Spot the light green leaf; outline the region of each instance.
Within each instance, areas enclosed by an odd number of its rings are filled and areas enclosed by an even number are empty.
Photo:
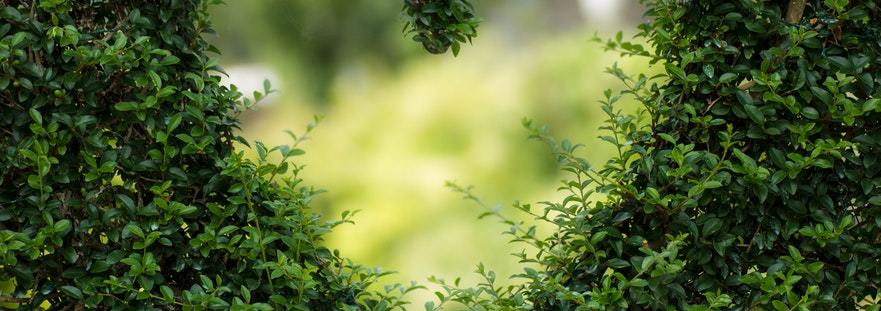
[[[130,111],[138,109],[138,104],[133,102],[121,102],[114,105],[114,109],[118,111]]]

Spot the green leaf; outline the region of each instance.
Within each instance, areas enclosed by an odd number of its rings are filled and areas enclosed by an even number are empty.
[[[712,180],[704,183],[703,186],[704,189],[711,189],[718,188],[722,186],[721,182],[713,180]]]
[[[873,111],[878,112],[881,108],[881,99],[874,98],[866,101],[863,105],[862,109],[863,113]]]
[[[144,236],[144,233],[142,229],[135,223],[131,223],[127,225],[126,225],[124,229],[129,232],[141,238],[145,237]]]
[[[274,310],[272,306],[268,304],[264,303],[255,303],[250,305],[250,308],[257,311],[270,311]]]
[[[765,120],[764,114],[762,112],[759,108],[753,105],[744,105],[744,110],[749,118],[755,123],[762,125],[764,124]]]
[[[191,214],[197,211],[198,209],[194,206],[185,206],[178,211],[178,215],[182,215],[180,216]]]
[[[824,0],[824,4],[828,7],[834,10],[836,13],[841,14],[849,3],[849,0]]]
[[[737,90],[735,94],[738,100],[741,104],[745,106],[749,105],[753,105],[754,102],[752,97],[746,92],[741,90]]]
[[[242,297],[246,303],[250,303],[251,299],[251,294],[249,289],[243,285],[241,285],[240,288],[240,292]]]
[[[799,250],[795,247],[791,245],[787,246],[789,254],[789,255],[793,260],[797,262],[801,262],[804,259],[801,254]]]
[[[12,39],[9,44],[10,47],[16,47],[25,40],[27,36],[27,32],[19,32],[14,35],[13,35]]]
[[[181,113],[177,113],[172,116],[169,120],[167,124],[167,129],[169,133],[173,132],[180,124],[182,121],[182,115]]]
[[[774,300],[773,299],[772,304],[776,311],[789,311],[789,310],[783,302],[779,300]]]
[[[637,288],[648,286],[649,284],[647,280],[639,278],[635,278],[628,283],[631,287],[639,287]]]
[[[173,290],[170,287],[163,285],[159,288],[162,294],[165,301],[170,303],[174,301],[174,294]]]
[[[655,257],[649,256],[650,257],[645,257],[642,262],[640,268],[642,269],[639,271],[643,272],[648,271],[649,268],[655,263],[656,259]]]
[[[157,97],[150,95],[152,96],[148,96],[140,107],[146,108],[148,109],[153,108],[157,105],[158,101]]]
[[[148,71],[148,75],[152,81],[153,84],[157,90],[162,88],[162,81],[160,77],[156,72],[151,70],[152,71]]]
[[[263,85],[264,91],[263,89],[264,94],[268,94],[272,92],[271,83],[269,79],[264,79],[263,81]]]
[[[757,165],[756,161],[751,157],[742,152],[740,149],[733,149],[733,154],[745,165],[751,167],[756,167]]]
[[[600,231],[592,235],[591,238],[591,244],[596,244],[600,242],[605,239],[605,238],[608,234],[608,232],[606,231]]]
[[[63,256],[67,262],[72,264],[76,262],[79,256],[76,251],[73,247],[65,247],[61,249],[61,252]]]
[[[128,111],[137,110],[138,108],[138,104],[133,102],[121,102],[114,105],[114,109],[118,111]]]
[[[64,235],[70,231],[72,227],[71,221],[67,219],[63,219],[58,221],[54,224],[53,228],[55,232],[61,234],[59,235]]]
[[[61,287],[62,291],[67,295],[76,300],[81,300],[84,298],[80,289],[74,286],[67,285]]]
[[[687,78],[685,71],[681,68],[672,64],[666,62],[665,67],[667,71],[667,72],[677,79],[685,81]]]
[[[719,82],[722,83],[727,83],[735,80],[736,78],[737,80],[738,75],[733,73],[723,73],[719,78]]]
[[[179,58],[173,55],[167,55],[160,61],[160,65],[165,66],[167,66],[177,64],[181,61],[180,60]]]
[[[220,229],[217,233],[217,235],[226,235],[235,231],[239,229],[237,226],[232,225],[228,225]]]
[[[611,259],[606,262],[608,266],[613,268],[618,269],[629,267],[630,267],[630,263],[626,261],[619,258],[614,258],[612,259]]]
[[[821,102],[829,106],[832,102],[832,98],[831,94],[827,91],[821,88],[815,86],[811,86],[810,89],[813,95],[818,98]]]
[[[722,228],[722,221],[715,217],[711,217],[713,218],[710,218],[704,223],[702,231],[702,236],[706,237],[711,235],[715,233]]]
[[[305,154],[305,151],[301,149],[297,148],[293,148],[284,153],[285,158],[286,157],[292,157],[301,155]]]
[[[126,209],[133,211],[135,210],[136,206],[134,202],[128,195],[121,193],[120,193],[116,195],[116,196]]]
[[[121,31],[117,31],[115,35],[116,40],[115,41],[112,47],[113,50],[119,50],[123,48],[127,43],[127,38],[123,32]]]
[[[32,108],[28,111],[31,118],[34,122],[40,125],[42,125],[43,122],[42,117],[39,111],[33,108]]]
[[[672,136],[666,133],[658,133],[658,136],[662,138],[664,140],[672,144],[676,144],[677,143],[676,139]]]
[[[707,64],[703,66],[703,71],[706,76],[711,79],[714,77],[714,68],[712,65],[708,64]]]
[[[815,120],[819,118],[819,113],[815,108],[811,107],[805,107],[801,110],[801,114],[806,118],[813,120]]]

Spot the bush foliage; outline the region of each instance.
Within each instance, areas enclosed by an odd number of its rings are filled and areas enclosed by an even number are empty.
[[[625,85],[620,93],[607,92],[602,104],[608,119],[601,138],[617,147],[617,156],[596,169],[577,155],[580,145],[553,139],[544,128],[525,121],[534,138],[550,143],[568,177],[561,186],[566,199],[533,205],[516,203],[515,208],[556,229],[547,237],[539,237],[537,226],[511,220],[494,208],[485,213],[511,225],[509,236],[536,249],[517,255],[525,264],[521,285],[497,286],[495,273],[479,267],[485,281],[472,289],[440,280],[439,302],[425,304],[430,311],[456,301],[474,309],[529,310],[656,309],[711,310],[785,310],[880,309],[874,302],[881,278],[881,177],[879,117],[881,110],[881,9],[876,1],[673,1],[645,1],[651,21],[640,28],[648,47],[623,40],[621,35],[605,42],[606,48],[664,65],[666,75],[629,75],[615,65],[607,70]],[[0,303],[12,308],[137,309],[213,309],[386,310],[403,306],[398,296],[418,287],[392,286],[378,292],[366,288],[384,273],[358,266],[320,245],[321,236],[349,218],[325,223],[307,207],[319,190],[302,184],[294,159],[307,135],[292,135],[293,145],[270,148],[255,142],[256,159],[248,159],[235,145],[251,146],[236,134],[239,113],[254,104],[234,88],[220,85],[220,69],[208,53],[216,50],[201,38],[212,29],[206,15],[207,1],[120,2],[47,0],[19,1],[0,1],[0,147],[0,281],[7,285],[0,293]],[[459,44],[474,38],[477,21],[465,0],[404,0],[413,37],[432,53],[459,52]],[[614,105],[626,96],[643,104],[638,113],[624,113]],[[482,205],[469,188],[451,186]],[[267,83],[264,91],[253,94],[257,101],[272,90]]]
[[[645,1],[651,21],[641,26],[637,36],[649,46],[623,41],[620,33],[604,45],[626,56],[646,57],[654,64],[665,66],[665,75],[629,75],[615,65],[607,70],[625,85],[620,94],[607,91],[602,106],[608,117],[601,139],[617,147],[617,156],[596,169],[576,154],[580,145],[552,139],[544,128],[526,122],[533,136],[552,145],[568,177],[560,188],[567,196],[560,202],[543,202],[538,207],[517,203],[514,207],[555,228],[552,234],[539,238],[535,225],[509,220],[494,208],[487,212],[510,224],[514,241],[530,244],[537,252],[517,256],[529,266],[517,277],[526,280],[524,285],[505,287],[495,285],[495,275],[479,267],[486,281],[472,289],[441,281],[440,304],[456,302],[488,309],[518,310],[671,309],[694,310],[827,310],[880,309],[875,302],[881,283],[881,149],[881,8],[878,1],[721,1],[711,0],[679,1]],[[636,113],[624,113],[614,105],[626,96],[642,104]],[[452,187],[479,202],[468,188]],[[439,308],[431,302],[426,309]]]
[[[404,0],[403,12],[407,18],[404,30],[413,34],[413,40],[421,43],[426,51],[435,54],[442,54],[451,49],[454,55],[458,55],[462,43],[470,42],[476,35],[476,29],[479,22],[475,16],[473,6],[468,0]]]
[[[294,145],[269,148],[258,142],[253,146],[257,159],[246,158],[234,145],[250,145],[237,135],[239,113],[254,104],[234,88],[221,86],[218,63],[208,53],[216,50],[201,37],[212,30],[206,11],[209,0],[122,1],[0,1],[0,198],[0,282],[0,303],[9,308],[106,309],[365,310],[386,310],[402,304],[396,297],[405,289],[397,286],[378,293],[365,289],[384,273],[355,265],[319,244],[323,235],[336,225],[347,221],[348,213],[340,221],[326,222],[308,208],[311,200],[319,191],[301,183],[298,166],[290,161],[304,152],[296,146],[307,137],[292,135]],[[271,90],[267,83],[264,91],[253,94],[258,100]]]

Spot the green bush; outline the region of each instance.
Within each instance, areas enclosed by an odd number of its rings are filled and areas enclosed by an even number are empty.
[[[445,286],[439,294],[441,304],[454,302],[491,309],[515,310],[671,309],[694,310],[880,310],[876,302],[881,281],[881,139],[881,2],[869,0],[779,1],[660,0],[645,1],[651,21],[641,26],[640,36],[651,48],[621,40],[621,34],[604,45],[627,56],[646,57],[667,70],[660,76],[628,75],[615,65],[608,70],[625,85],[620,93],[607,92],[602,104],[608,119],[601,138],[617,147],[617,156],[596,169],[576,155],[580,145],[552,139],[543,128],[526,121],[534,137],[552,145],[568,178],[560,188],[567,196],[560,202],[542,202],[539,207],[516,203],[515,207],[556,229],[548,237],[538,237],[536,226],[511,220],[493,208],[489,212],[512,226],[508,234],[537,250],[517,256],[528,265],[518,277],[526,280],[524,285],[501,287],[494,285],[496,276],[479,267],[486,280],[474,289],[435,280]],[[627,114],[614,106],[625,95],[643,104],[637,113]],[[479,202],[469,188],[452,187]],[[439,308],[430,302],[426,309]]]
[[[220,84],[218,63],[207,54],[215,49],[201,38],[212,30],[206,14],[208,0],[124,1],[0,1],[0,187],[0,282],[0,303],[6,308],[101,309],[208,309],[387,310],[403,304],[396,297],[410,288],[391,287],[377,293],[366,288],[384,273],[356,266],[320,244],[322,235],[349,218],[327,223],[309,209],[310,202],[319,191],[303,184],[297,176],[302,167],[290,161],[304,152],[296,146],[307,137],[293,135],[294,145],[271,148],[255,143],[256,159],[249,159],[233,145],[250,145],[237,135],[239,112],[254,105],[239,92]],[[263,92],[253,94],[258,100],[271,90],[268,84]]]
[[[407,18],[405,26],[406,31],[413,34],[413,40],[422,44],[426,51],[435,54],[441,54],[452,48],[453,55],[458,55],[461,43],[470,42],[476,35],[476,29],[479,22],[475,16],[473,6],[468,0],[404,0],[403,10]]]
[[[645,1],[651,21],[640,29],[651,49],[615,38],[605,45],[625,55],[647,57],[666,68],[665,76],[627,75],[615,65],[608,70],[626,85],[622,93],[607,92],[602,107],[609,117],[602,139],[617,146],[618,156],[596,169],[577,156],[579,145],[552,139],[544,128],[526,122],[534,137],[551,144],[569,178],[560,188],[568,195],[560,202],[543,202],[539,208],[517,203],[514,207],[556,228],[548,237],[538,237],[536,226],[508,219],[497,209],[487,211],[512,226],[508,234],[538,250],[522,253],[524,285],[495,286],[496,274],[479,267],[486,280],[473,289],[444,282],[439,304],[428,303],[427,310],[455,301],[476,309],[531,310],[583,310],[596,309],[773,310],[880,309],[868,298],[878,296],[881,268],[881,178],[879,116],[881,109],[881,9],[875,1],[826,0],[809,4],[802,0],[778,1]],[[254,103],[219,83],[220,68],[206,53],[216,50],[200,37],[210,30],[205,1],[124,2],[46,0],[0,2],[0,147],[0,281],[7,285],[0,294],[0,303],[9,308],[140,309],[215,309],[386,310],[402,306],[399,296],[417,287],[392,286],[378,292],[366,288],[384,273],[355,265],[320,245],[321,236],[349,218],[325,223],[307,207],[319,190],[303,185],[292,159],[304,152],[297,147],[307,136],[292,135],[293,145],[271,148],[255,143],[256,159],[249,159],[233,145],[249,143],[236,135],[238,114]],[[459,51],[459,44],[474,38],[476,21],[466,0],[405,0],[413,36],[431,52]],[[625,95],[644,104],[639,112],[627,115],[613,106]],[[479,203],[469,188],[453,187]],[[272,90],[268,84],[256,101]]]

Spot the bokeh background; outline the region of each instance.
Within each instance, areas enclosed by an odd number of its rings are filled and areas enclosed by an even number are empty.
[[[428,275],[449,279],[461,277],[467,285],[477,280],[472,272],[479,262],[498,273],[501,283],[512,282],[505,277],[521,270],[513,254],[525,246],[507,243],[506,226],[490,219],[478,220],[479,208],[443,186],[448,179],[476,187],[475,192],[490,204],[500,204],[503,214],[523,218],[509,207],[513,201],[532,202],[558,199],[561,195],[555,192],[561,176],[547,145],[529,140],[521,122],[524,117],[549,126],[553,135],[586,144],[582,154],[594,163],[602,163],[610,156],[611,148],[597,138],[603,115],[598,102],[604,90],[621,88],[614,78],[602,72],[615,61],[629,73],[650,70],[645,60],[621,58],[591,40],[594,36],[611,37],[619,30],[633,35],[643,12],[637,0],[473,0],[483,21],[474,45],[463,47],[459,57],[430,55],[404,35],[400,0],[234,0],[213,9],[216,35],[209,39],[225,53],[219,57],[230,81],[246,92],[262,89],[263,78],[270,79],[276,92],[243,117],[243,136],[272,145],[290,143],[285,130],[300,132],[315,114],[325,116],[298,162],[306,165],[305,182],[328,191],[315,202],[314,209],[330,219],[347,210],[359,210],[354,225],[343,225],[327,237],[327,245],[359,263],[399,272],[385,279],[385,283],[417,281],[426,285]],[[428,290],[410,295],[415,310],[433,296]]]

